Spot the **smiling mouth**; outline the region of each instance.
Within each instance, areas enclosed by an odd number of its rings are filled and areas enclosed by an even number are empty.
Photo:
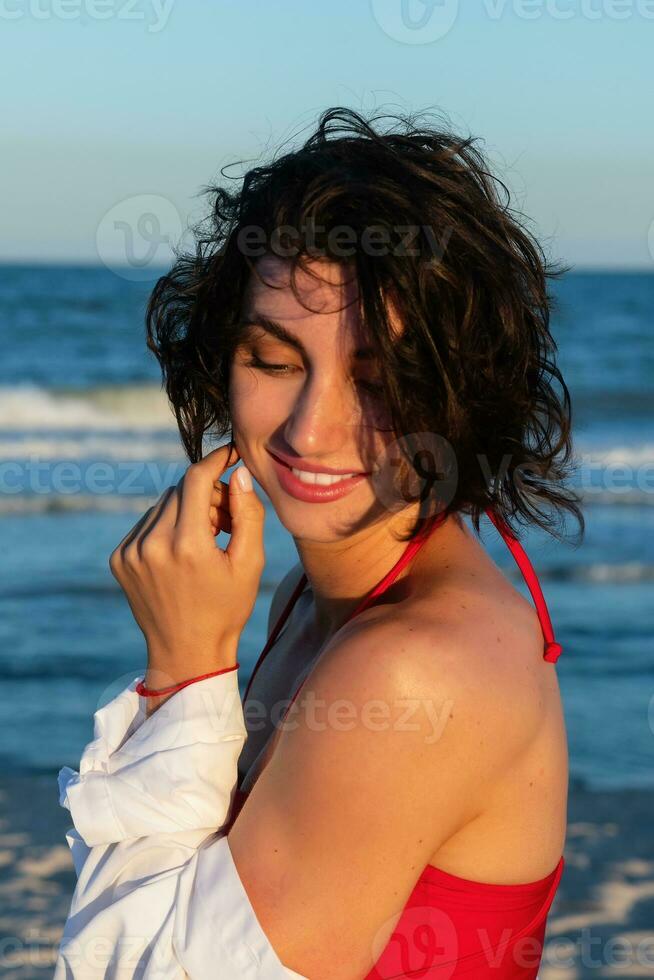
[[[362,476],[367,474],[359,473],[354,473],[337,475],[321,473],[317,473],[296,469],[292,467],[288,467],[295,477],[305,484],[312,485],[328,486],[351,479],[357,476]]]
[[[357,477],[371,475],[366,472],[356,471],[339,474],[320,473],[299,469],[291,466],[271,453],[276,461],[292,472],[295,477],[301,482],[308,485],[328,486]]]

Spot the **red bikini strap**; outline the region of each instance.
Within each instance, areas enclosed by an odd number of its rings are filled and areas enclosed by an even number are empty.
[[[353,618],[368,607],[372,602],[386,591],[395,580],[399,574],[412,560],[431,534],[448,516],[445,510],[434,515],[425,523],[421,529],[408,543],[404,551],[396,563],[361,602],[349,615],[348,620]]]
[[[307,581],[304,572],[296,587],[285,606],[274,627],[251,673],[243,698],[243,703],[247,698],[249,690],[255,675],[260,665],[267,655],[270,649],[276,640],[291,610],[302,591]]]
[[[536,573],[525,551],[517,538],[513,535],[508,526],[492,509],[488,508],[485,512],[503,538],[523,576],[534,601],[544,637],[546,642],[545,647],[544,659],[555,664],[562,652],[562,646],[555,640],[553,628],[546,602]]]

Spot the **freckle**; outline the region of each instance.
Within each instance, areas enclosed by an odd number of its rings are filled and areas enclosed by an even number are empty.
[[[499,635],[496,638],[496,642],[501,642],[501,639]]]
[[[529,784],[529,786],[533,786],[533,781],[530,781]]]

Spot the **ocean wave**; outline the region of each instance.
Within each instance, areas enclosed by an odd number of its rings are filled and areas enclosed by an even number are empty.
[[[618,584],[624,584],[650,581],[654,581],[654,564],[634,561],[618,564],[599,562],[580,569],[582,575],[576,577],[582,577],[587,581]]]
[[[95,459],[105,461],[138,461],[150,459],[159,459],[181,461],[186,458],[178,437],[162,438],[146,438],[130,435],[120,437],[86,434],[79,437],[60,437],[54,434],[48,437],[34,435],[15,439],[0,439],[0,459],[17,461],[35,458],[42,461]]]
[[[116,386],[102,386],[86,389],[63,388],[59,389],[47,389],[33,385],[9,386],[0,387],[0,429],[10,432],[30,430],[42,431],[81,430],[101,431],[112,430],[177,432],[176,422],[165,392],[156,384],[127,384]]]
[[[639,466],[654,467],[654,442],[632,445],[626,445],[589,447],[581,450],[577,449],[577,455],[582,469],[586,466]]]

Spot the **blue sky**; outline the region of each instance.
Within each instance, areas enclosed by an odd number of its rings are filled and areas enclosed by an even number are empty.
[[[295,134],[306,137],[321,109],[344,104],[362,111],[435,108],[446,112],[455,128],[483,137],[480,145],[512,192],[514,205],[531,217],[550,254],[579,267],[654,267],[654,222],[652,97],[654,77],[654,0],[430,0],[332,0],[323,4],[301,0],[0,0],[0,79],[4,96],[0,150],[3,195],[0,260],[98,261],[98,251],[109,250],[107,218],[123,200],[163,201],[184,226],[202,213],[201,186],[218,177],[220,167],[239,158],[254,161]]]

